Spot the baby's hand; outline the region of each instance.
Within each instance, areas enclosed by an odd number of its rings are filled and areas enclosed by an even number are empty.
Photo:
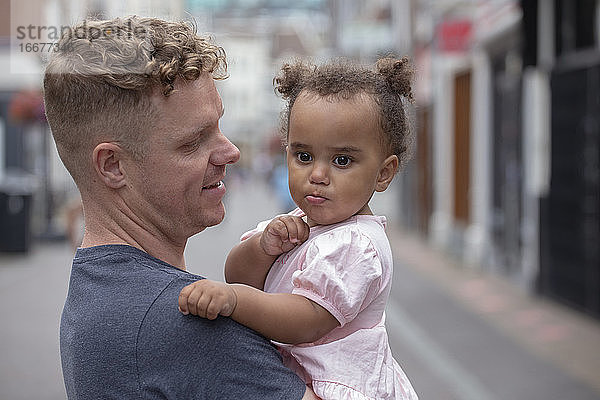
[[[180,311],[185,315],[190,314],[213,320],[219,315],[226,316],[230,316],[233,312],[237,304],[237,296],[234,290],[228,284],[204,279],[195,282],[183,288],[180,292],[178,302]]]
[[[272,256],[276,256],[291,250],[296,246],[307,240],[310,232],[310,229],[307,223],[303,221],[300,217],[288,215],[283,215],[274,218],[267,226],[263,232],[260,239],[260,245],[265,253]]]

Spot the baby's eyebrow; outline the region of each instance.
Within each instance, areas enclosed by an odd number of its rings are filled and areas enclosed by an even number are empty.
[[[333,146],[327,148],[329,151],[341,153],[358,153],[362,152],[362,149],[352,146]],[[298,142],[293,142],[289,144],[290,148],[294,150],[308,150],[312,149],[312,146]]]
[[[310,149],[311,147],[311,146],[301,143],[297,142],[293,142],[289,144],[289,147],[295,150],[303,150]]]
[[[359,148],[351,146],[343,146],[341,147],[330,147],[329,149],[336,152],[345,153],[358,153],[363,151]]]

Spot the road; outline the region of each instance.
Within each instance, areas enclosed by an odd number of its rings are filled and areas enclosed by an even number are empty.
[[[543,300],[533,298],[500,281],[452,266],[413,238],[396,228],[394,208],[397,194],[393,191],[373,199],[373,209],[390,217],[390,231],[395,258],[394,284],[386,319],[393,353],[413,383],[422,400],[531,400],[600,399],[600,323]],[[27,255],[0,254],[0,370],[0,400],[40,399],[57,400],[65,398],[59,359],[58,338],[59,318],[67,289],[71,251],[65,243],[44,244],[36,243]],[[191,239],[186,251],[187,269],[212,279],[222,280],[222,267],[226,253],[244,231],[277,212],[277,202],[263,182],[252,178],[247,183],[229,182],[226,203],[227,217],[220,226],[211,228]]]

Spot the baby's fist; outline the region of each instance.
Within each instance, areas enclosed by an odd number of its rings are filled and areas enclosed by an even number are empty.
[[[219,315],[226,316],[230,316],[233,312],[237,304],[237,295],[231,286],[227,284],[206,279],[202,279],[187,286],[182,289],[179,296],[178,303],[180,311],[184,314],[191,314],[213,320]]]
[[[265,253],[272,256],[276,256],[291,250],[308,239],[310,229],[307,223],[298,216],[283,215],[274,218],[266,227],[261,236],[260,243],[262,248]]]

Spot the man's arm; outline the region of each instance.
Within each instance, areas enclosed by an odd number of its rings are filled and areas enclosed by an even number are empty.
[[[186,314],[190,313],[204,318],[215,319],[218,315],[227,316],[259,333],[265,337],[283,343],[289,343],[294,344],[315,342],[340,324],[331,313],[321,306],[305,297],[296,294],[280,293],[266,293],[258,289],[246,285],[236,284],[228,284],[207,280],[199,280],[181,290],[179,298],[179,307],[182,313]]]

